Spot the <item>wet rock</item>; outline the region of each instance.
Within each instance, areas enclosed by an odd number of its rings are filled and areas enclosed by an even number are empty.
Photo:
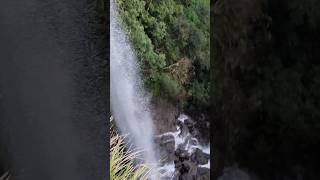
[[[173,179],[169,176],[165,176],[160,178],[162,179],[160,180],[171,180]]]
[[[173,175],[172,180],[180,180],[181,175],[179,171],[179,170],[176,169]]]
[[[184,161],[182,164],[182,168],[186,168],[184,169],[188,171],[185,171],[193,177],[195,177],[197,173],[197,167],[196,163],[195,163],[191,161]]]
[[[182,148],[181,147],[180,145],[175,152],[175,154],[176,158],[180,160],[182,163],[184,160],[188,160],[189,159],[189,155],[188,151],[187,151]]]
[[[189,133],[189,129],[184,123],[180,122],[178,125],[180,129],[180,134],[178,135],[183,136],[187,136]]]
[[[196,125],[195,121],[194,121],[189,118],[187,119],[185,119],[184,124],[189,128],[194,128],[195,123]]]
[[[155,138],[154,136],[154,143],[156,144],[160,144],[161,140],[161,137],[156,136]]]
[[[178,127],[181,127],[185,124],[181,121],[179,120],[176,122]]]
[[[187,174],[189,171],[191,167],[188,162],[189,161],[184,161],[184,163],[183,161],[180,169],[180,173],[183,174]]]
[[[180,169],[182,166],[182,162],[181,161],[176,159],[175,161],[174,159],[174,165],[175,169]]]
[[[196,141],[194,139],[191,135],[189,135],[184,138],[184,142],[177,147],[187,150],[186,149],[188,148],[192,145],[197,145]],[[196,144],[191,144],[194,143]]]
[[[155,130],[155,134],[157,135],[162,134],[166,132],[171,132],[176,131],[176,121],[177,117],[179,114],[179,110],[176,106],[171,103],[170,103],[165,100],[157,98],[153,98],[151,103],[152,105],[151,110],[153,113],[154,124]]]
[[[174,136],[171,134],[166,134],[168,135],[163,135],[155,137],[154,140],[154,141],[156,145],[156,149],[157,149],[160,156],[160,158],[162,161],[162,163],[166,163],[171,162],[174,160],[175,156],[174,154],[175,150],[175,143]]]
[[[200,132],[196,129],[194,129],[191,131],[190,132],[193,137],[199,138],[199,136]]]
[[[210,169],[201,167],[198,167],[197,170],[197,179],[195,180],[209,180],[210,178]]]
[[[192,138],[189,140],[189,144],[194,146],[198,144],[198,140],[196,138]]]
[[[160,136],[160,144],[165,144],[175,142],[174,136],[171,134],[166,134],[168,135],[164,135]]]
[[[170,144],[172,141],[176,143],[176,150],[172,153],[174,156],[174,166],[175,170],[172,177],[173,180],[205,180],[210,179],[210,169],[203,167],[198,167],[198,165],[204,165],[208,163],[209,159],[209,154],[204,153],[200,148],[193,149],[199,145],[199,131],[196,126],[196,122],[186,116],[181,115],[176,122],[176,126],[178,126],[179,133],[178,138],[173,136],[171,133],[172,136],[162,136],[155,140],[161,147],[165,147],[165,143],[166,144]],[[172,149],[172,145],[171,147],[166,147],[168,149]]]
[[[195,163],[189,160],[184,160],[186,161],[175,161],[176,165],[174,177],[173,179],[180,180],[196,180],[197,174],[197,167]]]
[[[169,163],[167,162],[171,162],[173,161],[175,157],[174,152],[174,143],[168,143],[164,146],[162,146],[163,150],[161,154],[163,155],[162,157],[164,158],[164,162]]]
[[[201,165],[207,164],[210,158],[210,155],[203,152],[201,149],[197,148],[196,149],[193,153],[192,152],[191,159],[194,161],[198,164]]]

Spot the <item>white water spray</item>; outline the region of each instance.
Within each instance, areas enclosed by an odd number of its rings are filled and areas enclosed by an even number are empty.
[[[110,5],[110,51],[111,49],[110,56],[110,81],[111,93],[110,91],[112,113],[117,125],[123,134],[128,134],[130,139],[132,139],[135,146],[143,151],[144,162],[150,164],[156,164],[155,152],[153,146],[153,126],[151,114],[149,110],[149,105],[147,96],[143,88],[142,82],[137,69],[137,60],[134,52],[124,32],[121,27],[115,2],[111,0]]]

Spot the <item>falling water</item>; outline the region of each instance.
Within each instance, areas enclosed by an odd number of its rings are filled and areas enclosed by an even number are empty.
[[[111,2],[110,18],[111,16],[110,25],[110,47],[111,51],[110,56],[110,74],[111,78],[110,82],[111,92],[110,96],[111,98],[111,106],[113,115],[117,125],[123,134],[128,134],[137,148],[142,149],[144,153],[143,156],[145,163],[150,163],[152,164],[156,162],[155,153],[153,146],[153,127],[151,115],[148,107],[149,107],[148,99],[144,90],[141,79],[137,70],[137,60],[134,52],[124,32],[121,28],[118,17],[117,9],[115,3],[113,0]]]

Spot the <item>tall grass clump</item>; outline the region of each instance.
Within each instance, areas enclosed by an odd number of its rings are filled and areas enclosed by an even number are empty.
[[[117,134],[114,134],[111,139],[110,144],[110,179],[113,180],[147,180],[150,170],[146,165],[141,164],[135,165],[134,160],[139,157],[140,153],[140,151],[135,150],[131,148],[127,149],[124,142],[125,138],[124,136],[121,136]]]
[[[125,141],[126,136],[120,135],[113,131],[113,127],[111,125],[110,132],[111,130],[110,149],[110,180],[145,180],[149,179],[150,173],[151,168],[143,164],[139,164],[133,162],[138,159],[141,154],[141,151],[139,151],[126,144]],[[112,124],[112,116],[110,119],[110,124]]]

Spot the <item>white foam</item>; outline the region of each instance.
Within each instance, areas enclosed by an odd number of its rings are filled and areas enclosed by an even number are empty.
[[[161,172],[162,172],[162,176],[164,176],[168,177],[173,178],[174,173],[175,169],[174,163],[169,163],[171,164],[166,164],[158,168],[158,171]]]
[[[180,114],[177,120],[182,122],[182,123],[186,122],[184,121],[189,118],[188,116],[184,114]]]
[[[169,163],[171,164],[166,164],[160,167],[159,166],[159,170],[163,170],[167,172],[172,172],[173,174],[174,170],[174,163]]]
[[[176,131],[172,132],[167,132],[157,136],[155,137],[159,137],[171,135],[174,137],[175,145],[175,149],[176,151],[180,144],[186,144],[185,148],[183,149],[186,150],[189,154],[189,155],[193,153],[196,149],[200,149],[203,152],[207,154],[210,154],[210,144],[206,145],[201,145],[199,144],[199,140],[196,138],[192,137],[190,133],[187,133],[184,137],[179,126],[176,126]],[[171,164],[166,164],[159,168],[160,171],[163,170],[167,172],[168,174],[173,175],[174,171],[175,171],[174,164],[175,163],[169,163]],[[181,114],[178,118],[177,120],[183,123],[184,123],[187,118],[188,120],[188,116],[184,114]],[[200,165],[197,167],[209,168],[210,170],[210,160],[208,160],[208,163],[204,165]],[[195,141],[195,145],[190,143],[190,139],[191,141]]]

